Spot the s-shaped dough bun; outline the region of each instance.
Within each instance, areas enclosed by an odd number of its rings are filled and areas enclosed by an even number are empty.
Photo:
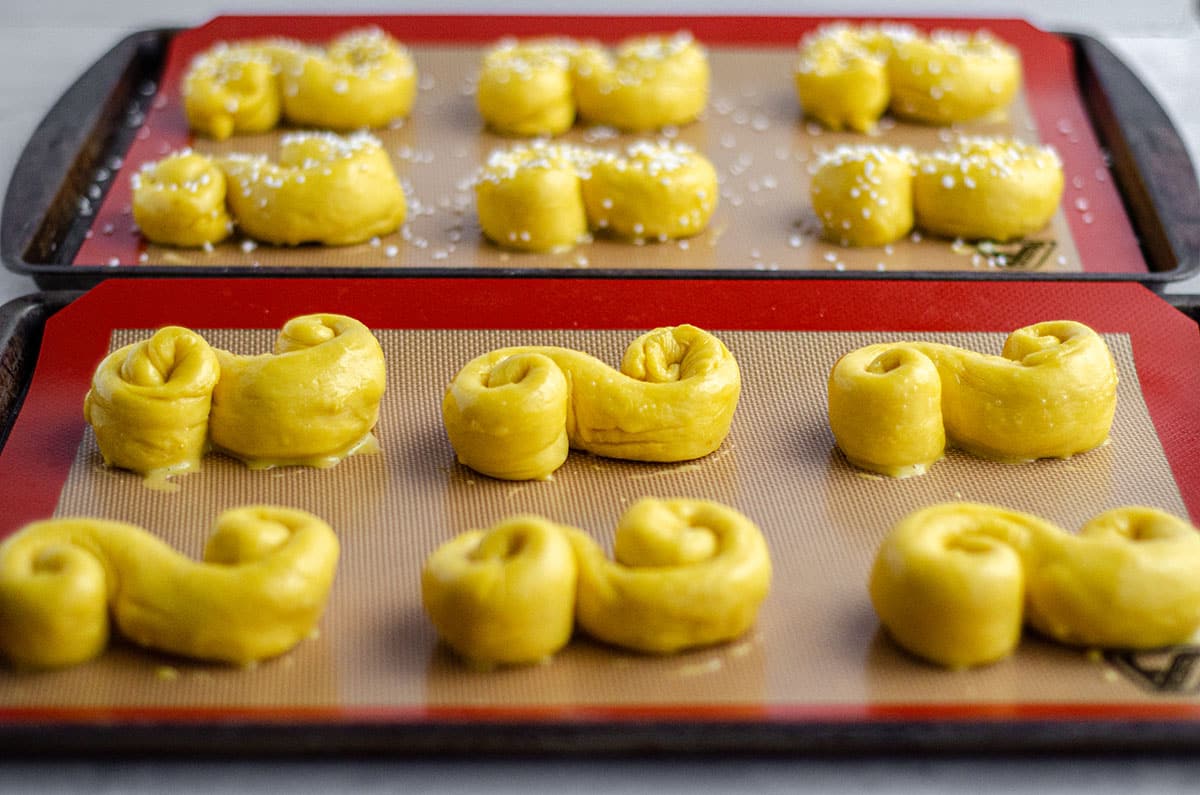
[[[579,146],[538,142],[493,152],[475,179],[477,210],[483,234],[499,246],[527,251],[561,251],[588,240],[591,229],[636,242],[657,241],[694,236],[705,229],[718,203],[717,173],[709,160],[685,144],[641,141],[629,145],[621,154]]]
[[[276,127],[284,119],[298,125],[345,131],[385,126],[409,115],[416,96],[417,68],[408,50],[384,31],[374,26],[339,34],[327,47],[312,46],[288,39],[259,39],[230,43],[221,41],[195,58],[185,74],[182,93],[189,126],[195,131],[221,141],[235,134],[264,132]]]
[[[147,530],[126,523],[90,517],[67,517],[31,523],[4,541],[0,555],[0,654],[19,667],[59,668],[80,664],[100,655],[108,643],[112,624],[125,638],[141,646],[192,658],[246,665],[285,653],[311,634],[323,613],[341,550],[332,528],[318,517],[301,510],[267,505],[247,505],[218,515],[200,563],[184,556]]]
[[[1086,325],[1071,321],[1049,321],[1017,329],[1010,334],[999,357],[939,343],[913,341],[869,345],[842,356],[831,370],[828,383],[829,421],[838,446],[854,466],[897,478],[921,473],[942,457],[947,442],[975,455],[1013,463],[1041,458],[1064,458],[1096,448],[1107,441],[1116,408],[1118,373],[1104,339]]]
[[[1015,96],[1021,81],[1021,63],[1017,51],[985,30],[971,32],[936,30],[925,36],[909,25],[890,24],[854,26],[841,22],[819,28],[800,42],[800,55],[793,73],[797,97],[804,113],[832,130],[872,131],[885,109],[903,118],[926,124],[945,125],[988,117],[1004,112]]]
[[[503,134],[524,136],[561,134],[571,127],[577,115],[586,122],[633,132],[647,131],[694,122],[708,102],[709,70],[706,52],[688,32],[680,32],[670,36],[650,35],[622,41],[614,55],[597,45],[564,38],[521,41],[506,39],[485,54],[480,69],[476,107],[491,130]]]
[[[992,663],[1013,653],[1026,622],[1042,635],[1062,643],[1085,647],[1149,649],[1189,642],[1200,627],[1200,531],[1183,520],[1156,509],[1137,506],[1119,507],[1094,517],[1075,535],[1035,516],[995,506],[970,503],[949,503],[918,510],[898,522],[880,545],[870,576],[869,593],[880,621],[897,644],[920,658],[954,669]]]

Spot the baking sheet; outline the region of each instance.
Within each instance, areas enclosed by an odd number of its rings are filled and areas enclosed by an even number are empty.
[[[799,36],[832,19],[651,19],[608,26],[575,18],[501,19],[452,35],[407,24],[405,18],[220,18],[173,38],[165,68],[131,145],[100,206],[88,205],[95,217],[74,261],[80,265],[263,268],[405,269],[410,267],[610,271],[863,272],[1146,273],[1148,269],[1080,97],[1068,45],[1061,38],[1014,20],[912,20],[921,28],[989,29],[1022,51],[1025,86],[1005,119],[939,128],[886,120],[877,136],[830,132],[801,118],[791,79]],[[271,247],[236,237],[206,253],[146,244],[137,234],[129,208],[128,175],[144,163],[186,146],[209,152],[273,152],[285,130],[216,143],[189,134],[178,89],[190,57],[221,40],[282,34],[318,42],[367,22],[377,24],[411,45],[422,78],[414,114],[400,128],[376,131],[391,155],[411,201],[410,218],[401,231],[352,247]],[[667,32],[690,27],[709,49],[714,81],[709,106],[701,121],[666,134],[691,144],[712,159],[721,179],[721,203],[706,233],[684,241],[637,245],[603,238],[561,254],[513,253],[484,241],[476,221],[470,180],[489,151],[515,142],[486,132],[474,107],[474,77],[483,51],[505,34],[572,34],[613,40],[629,33]],[[824,242],[808,202],[809,169],[819,153],[848,142],[915,146],[921,152],[943,147],[957,135],[1007,135],[1054,145],[1064,159],[1066,186],[1062,206],[1046,230],[1025,242],[993,249],[916,234],[892,246],[855,249]],[[642,137],[579,126],[565,139],[613,149]]]
[[[1094,655],[1027,637],[1015,657],[985,669],[950,674],[903,655],[878,631],[863,585],[875,546],[890,524],[909,510],[945,499],[975,499],[1031,511],[1072,529],[1106,508],[1137,501],[1195,518],[1200,503],[1200,469],[1195,461],[1199,341],[1194,323],[1137,285],[1040,285],[868,282],[854,284],[605,280],[415,280],[395,282],[269,280],[255,297],[234,306],[225,281],[129,281],[104,285],[52,318],[29,394],[0,458],[8,531],[32,516],[83,512],[142,523],[197,556],[209,521],[221,509],[249,501],[276,501],[312,510],[332,520],[342,539],[344,556],[321,634],[282,658],[245,670],[187,662],[117,643],[97,662],[69,671],[30,675],[0,672],[0,732],[47,722],[69,727],[152,722],[189,726],[288,723],[362,744],[383,726],[468,731],[478,741],[504,742],[497,721],[529,728],[564,722],[575,726],[578,749],[610,748],[612,730],[658,721],[753,730],[739,741],[726,731],[724,748],[740,748],[763,731],[850,725],[869,730],[984,721],[996,738],[1054,748],[1054,741],[1021,731],[1026,721],[1052,721],[1069,730],[1111,720],[1194,732],[1200,721],[1200,684],[1188,671],[1197,649],[1180,648],[1161,655]],[[760,523],[772,548],[777,580],[753,632],[728,646],[660,658],[620,652],[579,637],[549,665],[487,673],[470,670],[439,646],[420,610],[416,585],[420,562],[437,543],[463,530],[529,509],[581,527],[607,542],[623,504],[649,494],[709,497],[733,504]],[[351,312],[375,329],[388,354],[389,384],[380,425],[381,454],[355,457],[330,470],[287,469],[254,472],[218,455],[169,492],[147,489],[136,476],[104,469],[78,411],[91,369],[105,351],[168,321],[205,329],[215,343],[246,352],[264,350],[286,317],[316,309]],[[1111,445],[1069,460],[1007,466],[952,453],[923,477],[898,481],[863,476],[849,468],[834,449],[824,418],[824,378],[838,354],[868,342],[917,336],[997,352],[1007,329],[1065,315],[1104,332],[1121,369],[1119,405]],[[491,481],[456,464],[437,414],[441,390],[460,365],[480,352],[506,344],[553,343],[577,346],[612,362],[641,328],[687,320],[716,331],[739,359],[746,384],[732,433],[720,450],[700,461],[674,465],[635,464],[575,453],[549,483]],[[629,743],[672,743],[668,731],[628,739]]]

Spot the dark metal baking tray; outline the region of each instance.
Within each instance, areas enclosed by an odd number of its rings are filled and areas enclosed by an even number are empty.
[[[1052,703],[995,701],[987,703],[884,703],[859,706],[784,703],[769,705],[715,703],[701,708],[572,707],[397,709],[384,705],[374,708],[275,709],[269,705],[215,703],[210,708],[63,707],[46,709],[0,706],[0,740],[9,755],[115,754],[244,755],[378,754],[391,756],[454,755],[768,754],[795,755],[1071,753],[1195,753],[1200,744],[1194,672],[1188,693],[1163,687],[1150,704],[1075,703],[1069,693]],[[1189,368],[1153,342],[1196,327],[1200,304],[1190,298],[1177,301],[1191,322],[1183,321],[1138,285],[979,284],[929,283],[947,299],[939,313],[992,328],[1022,288],[1020,303],[1080,310],[1087,320],[1129,330],[1140,360],[1159,360],[1140,376],[1149,389],[1178,391],[1185,382],[1159,376]],[[669,298],[646,296],[619,310],[620,302],[598,300],[581,306],[587,317],[632,317],[649,306],[684,304],[702,313],[744,317],[754,328],[764,321],[757,308],[779,302],[779,313],[766,321],[815,328],[854,326],[859,300],[886,292],[911,297],[922,285],[897,283],[817,284],[727,284],[756,310],[732,309],[714,293],[696,303],[703,290],[687,280],[664,282]],[[22,410],[21,398],[32,380],[46,321],[82,294],[62,291],[20,298],[0,308],[0,421],[0,434],[6,435]],[[265,280],[266,290],[249,302],[253,318],[326,299],[338,308],[352,304],[372,313],[391,312],[403,302],[378,289],[378,280],[291,280]],[[138,287],[139,280],[122,280],[86,294],[93,307],[80,321],[85,329],[98,315],[115,328],[122,322],[109,309],[131,294],[170,296],[164,309],[154,300],[140,302],[159,314],[191,304],[194,316],[204,316],[213,296],[228,294],[224,280],[193,280]],[[482,306],[471,292],[497,294],[501,313],[559,287],[538,281],[503,279],[463,287],[462,306]],[[561,285],[574,296],[612,290],[636,296],[638,284],[576,280]],[[534,300],[537,316],[570,325],[563,312]],[[396,321],[431,327],[422,313],[433,303],[413,296],[419,318]],[[1181,670],[1199,660],[1200,648],[1176,653]],[[46,336],[70,342],[76,323]],[[892,315],[915,314],[912,300],[901,300]],[[406,280],[420,295],[428,297],[426,280]],[[791,311],[800,306],[831,309],[828,313]],[[1105,658],[1115,669],[1123,663],[1120,653]],[[1197,479],[1192,473],[1186,491],[1195,495]],[[1163,426],[1179,437],[1177,421]],[[985,294],[964,303],[967,291]],[[1075,664],[1088,667],[1081,651]],[[934,673],[952,679],[968,674]]]
[[[152,96],[176,29],[155,29],[132,34],[103,56],[59,99],[32,136],[18,162],[6,196],[0,230],[0,255],[8,269],[31,276],[44,289],[83,288],[115,276],[262,276],[252,268],[219,265],[183,268],[155,265],[119,268],[71,264],[90,228],[88,209],[96,206],[120,173],[118,168]],[[1159,103],[1128,67],[1097,39],[1077,33],[1062,33],[1073,52],[1079,88],[1149,270],[1143,273],[1045,273],[1025,271],[963,271],[950,278],[1132,279],[1154,286],[1186,277],[1200,267],[1200,190],[1183,142]],[[482,273],[474,268],[444,269],[431,259],[413,268],[284,267],[270,270],[272,275],[426,276],[430,275],[469,276]],[[706,270],[693,275],[741,278],[876,278],[881,275],[869,272]],[[570,270],[521,268],[515,259],[513,267],[485,272],[544,276],[689,276],[689,271]],[[735,26],[742,41],[754,41],[754,26],[770,25],[770,19],[726,17],[720,23]],[[508,17],[484,18],[459,18],[493,25],[497,36],[516,20],[526,28],[538,29],[539,19]],[[644,17],[645,30],[687,25],[689,19]],[[903,278],[938,278],[946,275],[917,270],[888,276]]]

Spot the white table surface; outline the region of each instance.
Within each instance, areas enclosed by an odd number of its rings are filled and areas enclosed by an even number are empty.
[[[1105,758],[999,758],[827,760],[747,759],[680,760],[676,759],[468,761],[460,760],[321,760],[280,762],[273,760],[7,760],[0,748],[0,793],[274,793],[383,792],[502,793],[643,792],[670,793],[815,791],[828,793],[889,792],[954,793],[966,792],[1193,793],[1200,791],[1200,760],[1165,757]],[[1018,0],[1014,2],[854,2],[761,0],[746,3],[673,0],[558,3],[539,0],[420,2],[361,0],[350,5],[299,0],[190,1],[186,4],[151,0],[7,0],[0,23],[0,196],[5,190],[19,152],[46,111],[74,79],[127,32],[154,27],[192,25],[220,12],[317,13],[323,12],[412,13],[729,13],[1023,16],[1043,28],[1084,32],[1098,37],[1123,59],[1158,97],[1187,144],[1193,162],[1200,162],[1200,31],[1195,0],[1092,0]],[[31,279],[0,269],[0,302],[37,290]],[[1200,293],[1200,277],[1168,286],[1170,292]]]

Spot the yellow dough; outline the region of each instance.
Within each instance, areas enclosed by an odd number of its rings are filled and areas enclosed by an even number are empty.
[[[589,226],[632,241],[665,240],[693,236],[705,230],[717,205],[719,188],[715,171],[710,161],[685,144],[641,141],[630,145],[620,154],[579,146],[541,142],[494,151],[475,179],[477,210],[483,234],[495,244],[516,250],[551,252],[566,250],[589,239]]]
[[[887,60],[891,52],[889,28],[856,28],[844,23],[821,27],[801,42],[799,58],[793,74],[798,99],[803,112],[831,130],[848,129],[859,132],[871,132],[889,103],[890,91],[887,70]]]
[[[289,49],[298,53],[301,45],[280,40],[271,47],[259,42],[219,43],[193,60],[184,76],[182,92],[185,112],[191,129],[216,140],[224,140],[237,133],[257,133],[273,129],[279,122],[282,111],[281,88],[278,78],[283,65],[274,55]]]
[[[197,247],[220,242],[230,234],[234,225],[226,209],[226,181],[224,173],[208,158],[187,149],[155,162],[145,164],[132,178],[132,213],[142,235],[151,242],[182,247]]]
[[[568,39],[548,39],[523,42],[506,40],[485,53],[480,70],[476,99],[477,108],[489,127],[497,133],[518,136],[554,136],[569,130],[575,121],[576,111],[571,63],[579,45]]]
[[[822,225],[825,238],[845,246],[881,246],[898,240],[909,233],[914,222],[912,190],[915,157],[910,150],[871,146],[842,146],[820,156],[810,187],[810,196],[814,210]]]
[[[537,516],[516,516],[485,531],[471,530],[441,545],[427,558],[422,571],[422,602],[440,638],[466,660],[482,668],[547,660],[570,640],[576,619],[583,630],[601,641],[637,651],[662,654],[729,641],[748,632],[770,587],[771,561],[765,540],[754,522],[730,507],[704,500],[641,498],[621,516],[616,532],[613,561],[587,533]]]
[[[381,346],[368,328],[354,318],[332,314],[312,314],[291,319],[283,326],[272,353],[246,357],[219,350],[215,351],[222,371],[213,394],[209,426],[213,445],[256,468],[290,465],[327,467],[360,450],[372,448],[375,442],[371,432],[376,423],[385,383],[385,363]]]
[[[579,590],[576,607],[579,626],[591,636],[610,644],[643,652],[667,653],[725,642],[741,636],[751,628],[771,583],[771,562],[766,542],[757,526],[741,513],[715,502],[688,499],[660,500],[646,498],[632,505],[622,517],[616,532],[613,561],[608,559],[599,545],[582,531],[572,531],[569,536],[579,561]]]
[[[373,27],[349,32],[334,39],[326,49],[308,48],[299,54],[293,67],[282,71],[283,113],[295,124],[326,129],[347,130],[382,127],[409,115],[416,95],[417,69],[408,50],[382,30]]]
[[[915,37],[897,44],[888,65],[891,91],[891,110],[899,116],[922,122],[942,125],[973,120],[1001,111],[1010,104],[1020,85],[1021,63],[1016,50],[985,31],[971,32],[934,31],[929,37]]]
[[[562,527],[536,516],[518,516],[500,523],[486,531],[472,530],[440,546],[424,563],[421,580],[423,606],[442,640],[460,655],[479,667],[534,663],[550,657],[569,642],[574,626],[577,568],[574,553]]]
[[[923,342],[884,343],[860,348],[841,357],[830,373],[828,384],[829,423],[838,446],[854,466],[897,478],[921,473],[942,456],[946,443],[983,457],[1011,462],[1045,458],[1063,458],[1101,446],[1108,438],[1116,406],[1117,374],[1114,361],[1102,338],[1085,325],[1070,321],[1050,321],[1018,329],[1010,334],[999,357],[946,345]]]
[[[263,156],[232,155],[219,162],[229,182],[228,202],[240,228],[249,236],[265,242],[286,245],[314,242],[329,245],[350,245],[393,232],[404,222],[407,208],[404,193],[387,154],[379,140],[365,132],[343,137],[328,133],[292,133],[282,139],[277,163]]]
[[[709,67],[705,51],[687,31],[670,36],[654,35],[627,40],[616,49],[615,58],[602,48],[591,46],[581,47],[574,57],[575,93],[580,117],[591,123],[605,125],[628,131],[650,131],[670,125],[684,125],[695,120],[707,105],[709,85]]]
[[[591,225],[620,237],[636,240],[663,240],[694,236],[705,229],[718,203],[718,184],[715,170],[709,160],[684,143],[662,143],[641,141],[628,146],[622,156],[601,159],[592,165],[590,178],[583,181],[583,197]]]
[[[166,327],[156,332],[150,339],[123,347],[107,356],[96,369],[84,403],[84,417],[94,430],[99,449],[107,464],[155,477],[197,469],[208,445],[208,419],[212,394],[220,373],[216,355],[202,337],[182,327]]]
[[[480,356],[463,367],[446,389],[442,407],[444,426],[461,463],[479,472],[500,479],[519,480],[546,478],[564,463],[571,447],[608,457],[645,461],[685,461],[716,451],[728,433],[740,392],[740,375],[736,361],[722,342],[713,335],[689,325],[655,329],[637,338],[626,349],[619,372],[587,353],[549,346],[503,348]]]
[[[916,224],[931,232],[947,237],[1004,241],[1029,235],[1045,227],[1058,207],[1063,189],[1062,163],[1053,148],[1002,138],[968,137],[960,140],[954,148],[921,155],[913,183]]]
[[[498,245],[524,251],[560,251],[568,249],[587,238],[588,222],[583,200],[581,175],[599,155],[581,147],[536,142],[532,144],[493,152],[475,180],[475,189],[478,217],[484,235]]]
[[[1074,536],[1035,516],[988,505],[952,502],[917,511],[900,521],[881,543],[870,577],[870,596],[881,622],[898,644],[919,657],[955,669],[991,663],[1009,655],[1018,643],[1023,623],[1062,643],[1091,647],[1154,648],[1188,642],[1200,626],[1200,532],[1185,521],[1153,508],[1121,507],[1096,516]]]
[[[111,619],[119,633],[138,645],[198,659],[247,664],[286,652],[311,634],[322,613],[337,565],[339,544],[331,528],[316,516],[294,509],[255,505],[229,510],[218,516],[202,562],[191,561],[148,532],[131,524],[92,518],[65,518],[32,523],[0,544],[0,654],[20,667],[54,668],[80,664],[100,654],[108,642]]]

